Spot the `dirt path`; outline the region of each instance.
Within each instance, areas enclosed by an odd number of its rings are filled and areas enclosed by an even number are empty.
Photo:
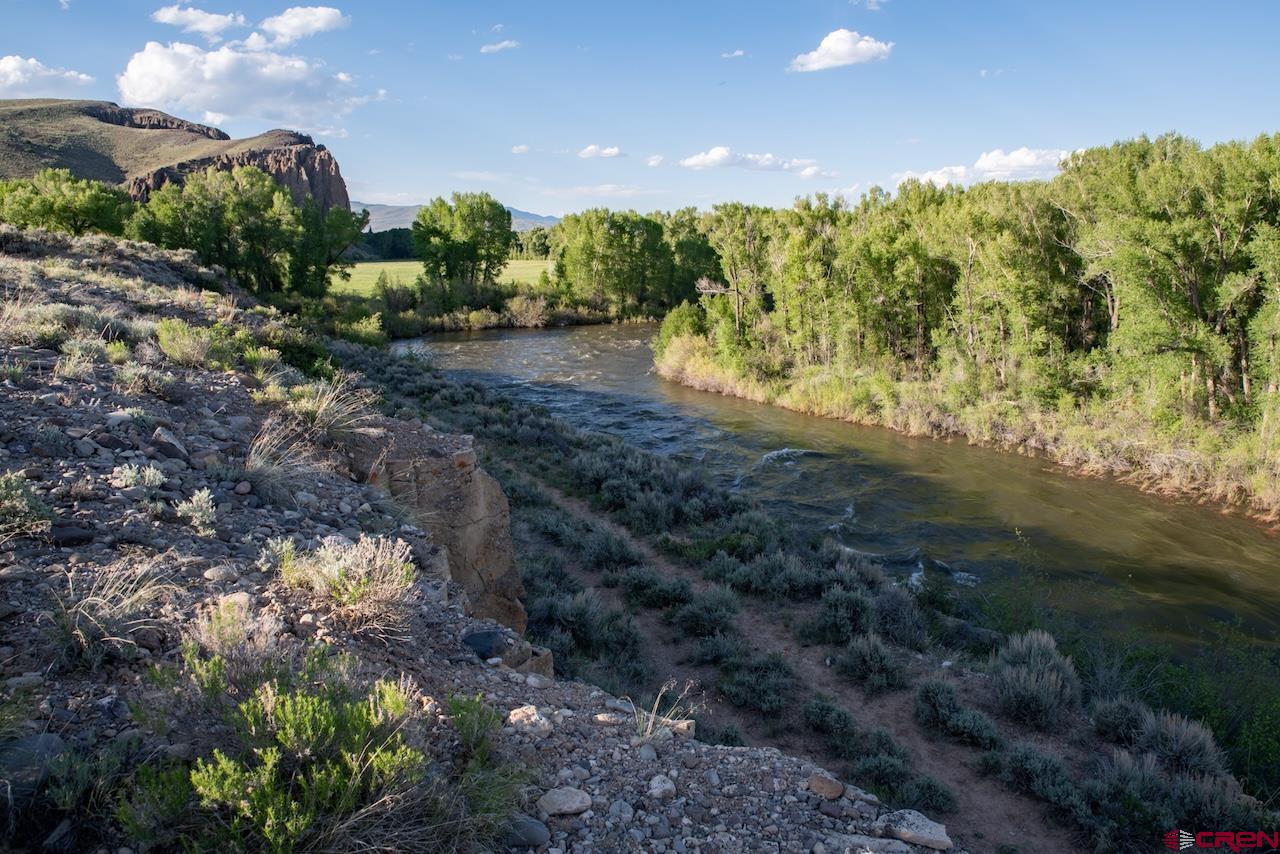
[[[1013,846],[1025,854],[1074,854],[1081,848],[1066,829],[1049,823],[1040,805],[1011,791],[975,770],[982,751],[931,737],[916,724],[913,715],[913,691],[906,690],[870,697],[841,677],[827,664],[825,647],[803,647],[785,623],[800,612],[794,608],[762,607],[761,602],[742,597],[743,609],[735,619],[744,636],[760,650],[782,652],[804,687],[823,694],[852,713],[861,729],[883,728],[908,752],[915,768],[945,784],[955,796],[956,810],[943,818],[955,843],[973,852],[995,852],[1002,846]],[[570,572],[603,600],[628,612],[652,648],[661,647],[659,676],[679,681],[694,680],[703,686],[713,686],[719,675],[715,668],[689,665],[686,660],[695,643],[679,640],[657,611],[629,608],[616,591],[600,586],[598,575],[571,566]],[[750,745],[772,746],[838,770],[840,761],[826,753],[818,739],[808,732],[737,709],[708,689],[705,716],[719,726],[735,724]],[[686,567],[679,566],[585,503],[540,480],[539,484],[565,512],[608,530],[630,544],[648,564],[670,578],[685,578],[696,591],[714,586]],[[913,676],[941,672],[936,663],[924,657],[912,666]]]

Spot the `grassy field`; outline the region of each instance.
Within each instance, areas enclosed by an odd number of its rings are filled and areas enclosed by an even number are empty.
[[[364,296],[371,295],[379,273],[385,270],[391,281],[407,285],[412,283],[421,271],[421,263],[417,261],[374,261],[358,263],[352,268],[350,281],[334,280],[333,287],[334,293],[352,293]],[[546,267],[546,262],[541,260],[511,260],[507,265],[499,281],[535,284],[539,275]]]

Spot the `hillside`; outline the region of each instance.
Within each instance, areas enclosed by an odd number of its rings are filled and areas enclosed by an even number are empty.
[[[373,231],[383,231],[396,228],[410,228],[421,205],[384,205],[353,201],[351,207],[353,211],[368,210],[370,214],[369,229]],[[512,229],[518,232],[526,231],[538,226],[549,227],[561,221],[558,217],[532,213],[507,206],[512,216]]]
[[[249,165],[261,168],[292,192],[296,202],[309,194],[326,207],[348,207],[348,192],[337,163],[329,151],[304,134],[275,129],[251,138],[236,140],[216,128],[194,123],[154,110],[123,108],[110,102],[51,100],[0,100],[0,178],[26,178],[45,168],[66,168],[78,176],[125,187],[135,198],[144,199],[155,188],[195,171]]]
[[[305,376],[290,364],[313,364],[321,344],[183,254],[98,237],[72,238],[0,227],[0,276],[12,283],[0,315],[0,586],[0,685],[0,846],[10,850],[551,851],[862,851],[905,853],[953,849],[944,827],[772,748],[719,746],[700,740],[687,703],[655,704],[653,713],[563,674],[550,652],[519,637],[526,622],[510,506],[500,486],[479,467],[471,437],[436,431],[394,398],[399,417],[377,414],[375,391],[349,375]],[[389,370],[403,389],[444,380],[383,353],[328,341],[334,355]]]

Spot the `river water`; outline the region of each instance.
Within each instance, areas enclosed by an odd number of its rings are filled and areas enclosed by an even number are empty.
[[[771,513],[797,524],[826,529],[848,547],[880,557],[891,571],[907,574],[927,567],[949,572],[961,582],[1006,579],[1031,567],[1048,582],[1052,606],[1069,609],[1107,629],[1134,629],[1141,636],[1185,641],[1197,635],[1210,619],[1240,620],[1249,634],[1270,639],[1280,628],[1280,540],[1245,519],[1200,506],[1163,500],[1115,482],[1075,477],[1045,461],[947,441],[909,438],[885,429],[853,425],[690,389],[653,375],[649,342],[656,329],[652,324],[438,334],[398,346],[424,351],[454,379],[479,381],[523,402],[540,404],[579,428],[615,434],[643,449],[700,462],[720,482],[760,500]]]

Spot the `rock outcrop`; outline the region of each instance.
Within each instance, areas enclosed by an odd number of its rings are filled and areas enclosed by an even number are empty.
[[[449,577],[466,589],[471,614],[494,619],[522,633],[528,620],[520,600],[524,590],[516,567],[510,533],[510,507],[498,483],[478,466],[471,438],[442,434],[423,424],[384,418],[365,428],[345,445],[351,472],[359,480],[379,487],[405,507],[423,527],[430,529],[448,552]]]
[[[264,171],[290,192],[296,202],[300,203],[309,196],[323,208],[348,208],[351,202],[336,159],[323,145],[316,145],[309,136],[283,131],[274,131],[271,145],[182,162],[131,178],[124,187],[134,199],[145,200],[155,190],[168,183],[182,183],[186,176],[213,168],[227,171],[242,166],[252,166]]]

